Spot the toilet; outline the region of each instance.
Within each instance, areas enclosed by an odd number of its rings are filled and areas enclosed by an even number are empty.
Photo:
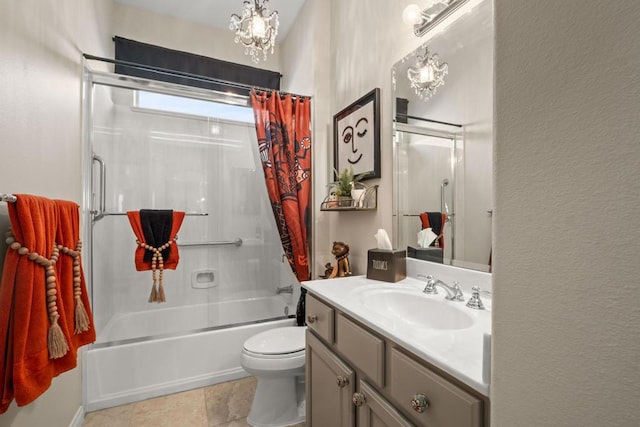
[[[241,354],[241,364],[245,371],[257,377],[258,381],[256,390],[247,421],[253,427],[283,427],[305,422],[305,404],[304,385],[305,363],[305,335],[306,327],[293,326],[277,328],[265,331],[251,337],[244,342]]]

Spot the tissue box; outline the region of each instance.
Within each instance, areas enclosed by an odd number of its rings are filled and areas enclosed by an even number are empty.
[[[406,250],[398,250],[368,249],[367,278],[370,279],[391,282],[396,282],[406,277]]]

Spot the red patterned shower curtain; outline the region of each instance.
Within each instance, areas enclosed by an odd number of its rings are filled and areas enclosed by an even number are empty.
[[[311,157],[310,99],[276,92],[271,93],[252,90],[251,99],[255,117],[258,145],[268,193],[285,254],[298,280],[302,281],[310,279],[309,271],[307,231],[310,219]]]

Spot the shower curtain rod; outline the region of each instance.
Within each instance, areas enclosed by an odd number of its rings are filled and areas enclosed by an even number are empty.
[[[409,119],[413,119],[433,123],[451,126],[461,128],[463,127],[463,125],[446,122],[429,119],[416,116],[413,116],[401,113],[396,113],[396,117],[397,116]]]
[[[239,89],[251,90],[254,89],[267,92],[277,92],[283,95],[290,95],[294,97],[312,98],[312,96],[296,94],[272,89],[232,82],[175,70],[173,70],[126,61],[113,59],[105,58],[83,53],[83,57],[88,60],[93,60],[100,61],[112,64],[132,67],[156,72],[162,74],[184,77],[208,83],[212,83]]]

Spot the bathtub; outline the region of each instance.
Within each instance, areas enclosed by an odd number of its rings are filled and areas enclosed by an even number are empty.
[[[295,318],[285,316],[285,308],[294,316],[291,303],[281,296],[267,297],[179,307],[173,307],[114,316],[99,334],[96,343],[83,353],[83,376],[85,395],[85,412],[93,411],[159,396],[241,378],[249,375],[240,366],[240,351],[245,340],[255,334],[272,328],[295,325]],[[265,318],[273,319],[268,321],[259,320]]]

